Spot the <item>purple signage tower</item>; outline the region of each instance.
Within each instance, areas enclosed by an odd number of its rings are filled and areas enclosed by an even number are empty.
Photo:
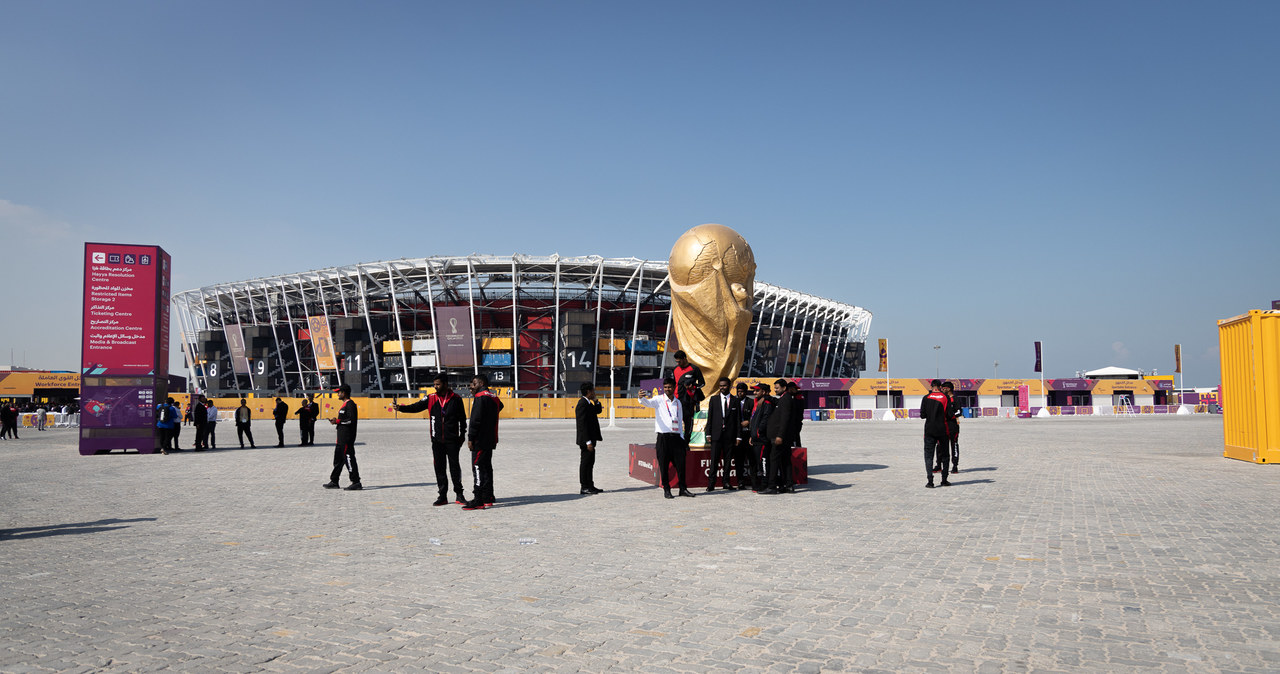
[[[170,256],[158,246],[85,243],[81,379],[81,418],[79,452],[84,455],[131,449],[143,454],[156,452],[155,406],[168,394]]]

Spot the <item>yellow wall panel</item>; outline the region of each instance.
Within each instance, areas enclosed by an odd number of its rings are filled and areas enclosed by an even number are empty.
[[[1218,321],[1219,331],[1224,437],[1224,457],[1258,463],[1280,463],[1280,312],[1254,310],[1245,315]]]

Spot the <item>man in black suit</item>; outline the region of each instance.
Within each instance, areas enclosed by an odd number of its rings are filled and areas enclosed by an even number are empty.
[[[755,398],[749,422],[749,432],[751,439],[750,456],[752,489],[757,493],[761,493],[767,486],[769,459],[772,449],[772,443],[768,436],[767,425],[772,412],[777,403],[769,394],[769,385],[760,382],[755,388]]]
[[[276,398],[276,403],[273,409],[273,414],[278,440],[276,447],[284,447],[284,436],[283,429],[287,420],[289,413],[287,405],[281,398]]]
[[[787,382],[783,379],[777,379],[774,383],[774,392],[777,402],[767,422],[767,436],[771,445],[771,449],[766,478],[767,494],[785,494],[788,490],[794,427],[794,399],[789,397],[786,392]]]
[[[208,410],[205,404],[205,399],[203,395],[198,395],[192,408],[192,416],[196,434],[194,449],[196,451],[203,451],[207,448],[208,440]]]
[[[738,406],[738,415],[739,423],[738,434],[734,451],[734,458],[737,468],[737,488],[745,491],[751,478],[754,463],[749,458],[751,451],[750,421],[754,408],[754,402],[748,395],[748,385],[741,382],[736,385],[735,392],[735,400]]]
[[[580,449],[580,466],[579,470],[580,486],[580,495],[600,494],[603,490],[595,487],[593,479],[593,469],[595,461],[595,452],[597,444],[602,438],[598,415],[602,412],[602,405],[596,398],[594,386],[589,383],[583,383],[580,388],[581,396],[575,408],[576,430],[576,442]]]
[[[710,440],[711,450],[711,463],[708,475],[708,492],[714,491],[723,464],[724,468],[721,483],[724,488],[730,488],[730,477],[734,463],[734,450],[740,430],[739,421],[740,405],[730,393],[730,380],[722,376],[717,382],[718,393],[712,396],[707,402],[708,417],[707,422],[707,434]],[[738,475],[742,475],[742,467],[738,465]]]

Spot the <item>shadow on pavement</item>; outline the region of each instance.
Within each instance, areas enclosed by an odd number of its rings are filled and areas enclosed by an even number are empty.
[[[888,468],[888,465],[878,464],[826,464],[822,465],[813,465],[808,467],[808,475],[834,473],[842,473],[861,472],[871,470],[875,470]]]
[[[796,485],[797,491],[828,491],[848,488],[852,486],[851,484],[841,484],[822,480],[814,479],[811,472],[807,484]]]
[[[97,521],[12,529],[0,530],[0,540],[25,539],[53,536],[93,533],[128,528],[127,526],[105,526],[116,524],[124,524],[132,522],[155,521],[159,518],[151,517],[147,518],[119,519],[114,518]]]
[[[992,479],[958,480],[953,479],[949,481],[951,486],[958,486],[976,484],[990,484],[996,481]]]
[[[575,493],[528,495],[497,499],[493,508],[527,505],[542,503],[552,503],[570,501],[591,498],[599,498],[604,495],[586,495]]]
[[[406,484],[388,485],[365,486],[362,491],[367,491],[383,489],[419,487],[435,486],[435,483],[404,483]]]
[[[967,468],[961,469],[960,473],[976,472],[987,471],[995,471],[999,469],[997,467],[991,466],[992,467],[987,467]]]

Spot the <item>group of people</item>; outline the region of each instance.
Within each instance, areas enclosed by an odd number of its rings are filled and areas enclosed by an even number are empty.
[[[78,412],[77,406],[70,404],[59,405],[45,401],[34,401],[21,404],[14,402],[0,402],[0,439],[19,439],[17,432],[21,416],[26,413],[32,413],[31,426],[38,431],[44,431],[47,427],[48,413],[53,412],[68,415]]]
[[[440,373],[433,380],[434,393],[416,402],[393,405],[399,411],[409,413],[428,411],[429,436],[439,496],[433,506],[448,506],[450,480],[453,486],[454,502],[466,510],[483,510],[495,504],[492,457],[499,440],[498,425],[503,403],[490,389],[487,375],[477,374],[471,379],[469,387],[473,397],[470,418],[466,415],[461,397],[453,391],[448,374]],[[338,489],[342,470],[347,470],[350,483],[345,490],[362,490],[362,485],[355,450],[359,411],[350,397],[350,387],[345,384],[338,389],[341,404],[337,417],[330,421],[337,426],[337,437],[330,480],[321,486],[328,489]],[[472,497],[469,501],[465,496],[460,465],[460,450],[465,441],[471,455]]]
[[[958,438],[959,428],[958,419],[962,413],[954,398],[954,388],[952,383],[936,379],[931,381],[931,390],[922,400],[920,408],[921,417],[924,421],[924,455],[927,478],[926,488],[935,488],[933,475],[941,473],[940,486],[952,486],[948,479],[950,473],[957,473],[959,458]]]
[[[735,388],[726,376],[717,381],[717,392],[708,400],[702,392],[704,380],[699,368],[689,362],[685,351],[677,351],[673,376],[663,379],[663,395],[652,398],[642,390],[640,403],[655,410],[656,452],[660,482],[665,498],[695,496],[687,489],[686,458],[695,414],[707,403],[706,437],[711,447],[708,493],[718,488],[745,490],[749,486],[755,493],[770,494],[794,493],[795,482],[792,470],[791,449],[799,447],[805,401],[795,382],[779,379],[774,382],[771,397],[769,384],[756,384],[754,397],[747,397],[751,388],[740,382]],[[669,468],[675,466],[677,493],[672,495]]]
[[[315,402],[312,394],[307,394],[297,409],[291,414],[299,416],[300,446],[314,446],[314,430],[316,421],[320,413],[320,406]],[[288,406],[282,398],[276,398],[274,407],[272,412],[278,440],[276,447],[285,447],[284,430],[285,424],[291,415]]]
[[[760,494],[795,493],[791,451],[799,446],[805,402],[796,382],[778,379],[770,386],[761,382],[753,387],[722,377],[717,382],[717,392],[709,400],[703,393],[703,374],[678,350],[673,376],[664,378],[661,397],[641,390],[639,403],[655,410],[656,456],[664,498],[695,497],[687,487],[686,458],[695,414],[707,403],[705,434],[712,450],[706,491],[751,489]],[[476,373],[469,385],[473,398],[469,419],[460,396],[452,388],[448,373],[439,373],[433,380],[434,393],[413,403],[394,404],[395,410],[408,413],[427,412],[438,495],[434,507],[455,503],[467,510],[483,510],[495,504],[492,455],[498,443],[498,425],[503,403],[489,388],[488,376]],[[931,391],[921,401],[928,489],[935,487],[933,475],[941,472],[941,486],[950,486],[948,475],[959,471],[958,418],[962,412],[954,400],[951,382],[931,381]],[[359,414],[348,384],[338,388],[339,412],[329,421],[336,426],[336,442],[330,479],[322,487],[337,490],[344,469],[351,483],[344,490],[363,490],[355,450]],[[591,384],[583,384],[575,410],[576,442],[580,450],[579,475],[580,495],[603,493],[594,483],[595,451],[602,437],[599,421],[602,407]],[[191,412],[197,430],[196,451],[216,445],[215,434],[218,412],[212,401],[198,395]],[[171,398],[156,408],[163,453],[177,448],[178,409]],[[296,412],[301,422],[302,447],[314,444],[314,424],[321,411],[310,394]],[[234,416],[242,448],[246,436],[252,444],[251,411],[242,397]],[[471,453],[472,499],[465,498],[459,454],[464,441]],[[283,428],[290,412],[287,405],[278,397],[273,411],[279,446],[284,446]],[[673,494],[670,467],[675,467],[677,492]]]
[[[21,413],[17,405],[10,403],[0,404],[0,439],[19,439],[17,432],[18,420]]]

